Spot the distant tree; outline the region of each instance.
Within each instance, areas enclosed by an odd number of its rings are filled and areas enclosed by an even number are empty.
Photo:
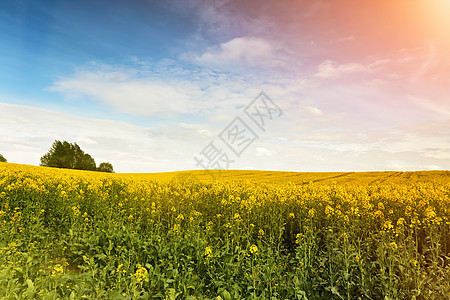
[[[97,171],[104,172],[114,173],[113,167],[111,163],[107,162],[102,162],[104,163],[100,163],[99,168],[98,166]]]
[[[55,140],[50,149],[45,155],[40,158],[41,166],[72,169],[89,170],[96,171],[96,165],[94,159],[90,155],[86,153],[75,143],[68,143],[67,141],[63,141]]]
[[[0,153],[0,162],[7,162],[6,158],[2,155]]]

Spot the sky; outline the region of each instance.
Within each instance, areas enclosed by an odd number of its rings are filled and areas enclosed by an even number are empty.
[[[116,172],[155,172],[212,168],[302,171],[362,171],[450,169],[450,18],[450,0],[313,0],[245,0],[92,1],[18,0],[0,2],[0,153],[12,163],[38,165],[54,140],[75,142],[98,162],[111,162]]]

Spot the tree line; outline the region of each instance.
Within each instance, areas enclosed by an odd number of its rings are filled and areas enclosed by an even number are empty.
[[[114,172],[112,164],[108,162],[102,162],[97,168],[95,161],[89,154],[84,152],[77,143],[71,143],[64,141],[55,140],[50,149],[45,155],[40,158],[40,166],[72,169],[85,170],[105,172]]]
[[[84,170],[106,172],[114,173],[114,170],[112,164],[108,162],[100,163],[98,167],[97,167],[94,159],[89,154],[84,152],[77,143],[71,143],[64,141],[55,140],[52,145],[49,151],[40,158],[40,166],[60,168]],[[0,154],[0,162],[7,162],[6,158]]]

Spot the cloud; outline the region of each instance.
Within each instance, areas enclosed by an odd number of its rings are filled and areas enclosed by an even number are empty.
[[[61,94],[67,102],[76,103],[99,103],[106,109],[129,115],[142,117],[155,116],[159,118],[183,118],[187,116],[195,117],[202,120],[207,119],[213,122],[229,122],[231,117],[237,114],[238,109],[246,105],[263,90],[280,101],[291,98],[309,85],[309,81],[302,78],[277,78],[271,77],[275,72],[266,72],[259,75],[251,75],[245,70],[239,74],[225,72],[225,68],[233,68],[232,60],[246,60],[250,63],[256,62],[251,54],[247,53],[248,49],[232,50],[227,48],[230,52],[221,52],[216,54],[223,60],[224,69],[211,70],[207,67],[192,64],[184,65],[180,62],[166,61],[155,63],[140,61],[138,65],[115,65],[93,64],[78,68],[73,74],[59,79],[47,88],[48,91]],[[205,58],[212,60],[212,55]]]
[[[316,107],[309,106],[307,107],[306,108],[306,109],[310,115],[315,116],[322,116],[324,114],[322,110]]]
[[[203,65],[216,66],[227,66],[231,64],[234,66],[238,65],[249,66],[276,66],[280,64],[280,62],[276,57],[277,48],[272,43],[262,38],[248,37],[238,37],[214,47],[207,49],[206,52],[195,58],[196,62]]]
[[[255,148],[256,156],[263,157],[263,156],[272,157],[275,153],[266,148],[262,147],[257,147]]]
[[[210,128],[211,127],[204,124],[193,124],[179,123],[179,126],[182,128],[188,129],[194,131],[203,137],[208,138],[210,138],[214,136]]]
[[[0,103],[0,149],[9,162],[38,165],[40,157],[48,150],[52,142],[56,139],[78,142],[83,150],[92,155],[98,163],[105,161],[110,161],[118,172],[151,172],[190,169],[196,169],[194,158],[223,129],[206,123],[179,122],[150,127],[133,125],[125,122],[85,118],[40,108]],[[276,170],[311,171],[386,170],[394,168],[399,170],[414,169],[449,169],[450,141],[445,139],[449,134],[450,122],[440,122],[404,127],[391,128],[377,131],[365,131],[360,128],[350,128],[340,131],[332,127],[319,127],[314,130],[315,123],[307,124],[318,118],[302,118],[300,122],[312,126],[312,128],[296,127],[293,119],[298,117],[287,110],[278,124],[274,122],[239,158],[228,152],[233,163],[230,168],[239,169],[246,168]]]
[[[356,63],[340,64],[332,60],[324,60],[318,67],[317,73],[313,77],[324,79],[334,79],[352,75],[360,74],[366,72],[367,68],[364,65]]]
[[[181,127],[177,124],[167,124],[163,126],[155,127],[136,126],[129,123],[109,120],[85,118],[41,108],[0,103],[0,148],[4,156],[11,162],[38,165],[40,157],[46,153],[55,139],[78,143],[82,149],[93,156],[97,163],[108,161],[112,163],[117,172],[151,172],[194,168],[193,157],[205,141],[205,133],[199,129],[212,130],[207,125],[185,124]]]
[[[338,42],[350,42],[356,40],[356,37],[353,35],[348,35],[350,36],[346,36],[338,39]]]
[[[439,98],[437,99],[430,100],[422,98],[411,96],[410,97],[411,101],[417,105],[418,106],[422,108],[435,113],[444,117],[450,118],[450,103],[447,101],[439,101]]]
[[[85,97],[109,106],[120,112],[140,116],[147,116],[161,114],[182,114],[195,112],[208,105],[199,103],[198,104],[196,96],[200,93],[200,87],[194,83],[182,80],[165,80],[151,74],[144,76],[137,76],[135,75],[139,70],[131,68],[121,69],[117,71],[101,67],[97,69],[87,70],[79,70],[73,75],[56,81],[48,90],[54,92],[58,92],[70,98],[81,98]]]

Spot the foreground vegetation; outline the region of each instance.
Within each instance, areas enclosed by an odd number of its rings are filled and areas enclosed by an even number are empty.
[[[35,167],[0,163],[0,299],[150,299],[446,299],[450,293],[450,270],[449,263],[450,241],[450,172],[320,173],[297,173],[238,171],[215,172],[216,181],[198,171],[149,175],[113,174]]]

